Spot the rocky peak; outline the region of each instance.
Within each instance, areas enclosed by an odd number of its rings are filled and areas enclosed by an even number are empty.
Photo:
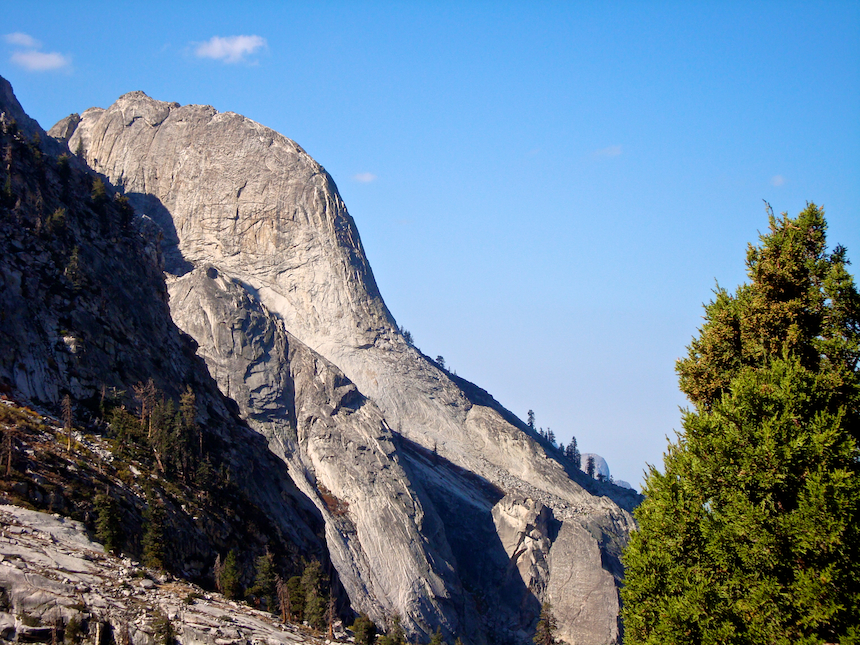
[[[193,338],[224,394],[235,399],[244,418],[265,437],[323,516],[331,555],[354,605],[379,618],[398,613],[412,634],[426,637],[439,625],[445,634],[480,644],[493,639],[529,643],[542,599],[555,605],[562,638],[581,643],[607,643],[619,640],[617,585],[621,578],[620,551],[632,526],[636,493],[593,482],[567,465],[489,394],[438,367],[403,339],[377,288],[356,227],[329,174],[292,140],[239,115],[157,101],[134,91],[107,108],[86,110],[75,127],[68,118],[50,130],[124,191],[136,209],[162,226],[174,321]]]

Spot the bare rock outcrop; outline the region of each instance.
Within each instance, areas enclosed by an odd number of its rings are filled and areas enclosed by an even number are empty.
[[[150,570],[131,560],[107,554],[101,544],[91,541],[81,522],[4,504],[0,509],[0,640],[7,642],[45,643],[80,642],[85,637],[92,643],[121,642],[130,645],[156,645],[175,639],[186,645],[244,645],[250,642],[278,645],[319,644],[325,642],[292,625],[282,624],[271,615],[251,608],[162,573]]]
[[[354,582],[350,595],[358,605],[404,614],[414,632],[426,634],[437,626],[477,634],[481,625],[500,624],[501,636],[527,642],[540,600],[550,600],[557,608],[561,637],[579,643],[607,643],[619,640],[617,584],[622,576],[618,556],[632,526],[636,494],[593,482],[556,460],[526,427],[484,391],[442,369],[404,341],[377,288],[355,226],[330,176],[293,141],[244,117],[205,106],[181,106],[127,93],[106,110],[92,109],[57,124],[50,133],[82,152],[89,165],[123,189],[137,211],[157,221],[163,229],[166,269],[178,278],[171,286],[171,310],[180,327],[195,338],[222,391],[238,401],[244,415],[290,465],[292,473],[303,467],[320,500],[321,486],[352,509],[339,516],[328,508],[327,537],[341,576]],[[393,502],[371,489],[381,474]],[[208,292],[201,273],[212,270],[218,276]],[[390,517],[389,524],[373,519],[374,513]],[[357,547],[348,531],[362,533]]]

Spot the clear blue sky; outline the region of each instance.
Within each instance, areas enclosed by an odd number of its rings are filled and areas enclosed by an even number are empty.
[[[661,464],[667,436],[674,436],[684,399],[677,389],[674,363],[696,332],[715,281],[732,288],[744,279],[745,247],[767,228],[763,198],[778,212],[798,213],[808,200],[825,205],[832,244],[842,243],[860,265],[860,2],[719,2],[423,2],[251,2],[244,8],[233,2],[3,2],[0,73],[12,82],[22,106],[46,128],[69,113],[109,106],[120,94],[139,89],[160,100],[205,104],[246,115],[296,140],[331,173],[356,221],[383,295],[396,320],[411,331],[419,348],[486,389],[523,419],[529,409],[565,443],[575,434],[583,451],[604,455],[615,477],[639,484],[646,463]]]

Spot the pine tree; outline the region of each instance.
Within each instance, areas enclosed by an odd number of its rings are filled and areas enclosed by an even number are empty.
[[[636,512],[639,527],[625,552],[626,580],[622,591],[626,644],[720,643],[761,644],[860,642],[857,618],[860,613],[860,465],[858,443],[860,432],[860,301],[843,247],[826,253],[824,213],[812,203],[795,219],[770,215],[770,232],[746,254],[750,284],[741,285],[733,296],[719,287],[706,310],[705,324],[677,367],[681,388],[694,406],[683,415],[683,430],[665,455],[663,473],[651,467],[645,486],[646,499]]]
[[[122,538],[122,531],[116,502],[107,492],[96,496],[94,502],[97,516],[96,523],[96,537],[102,544],[106,552],[114,552],[119,549]]]
[[[429,640],[429,645],[446,645],[443,636],[441,632],[441,628],[437,626],[435,633],[431,637],[430,642]]]
[[[303,614],[305,620],[312,626],[319,629],[323,627],[327,600],[324,590],[327,583],[319,561],[313,560],[305,567],[301,579],[301,584],[304,600]]]
[[[391,628],[377,641],[378,645],[406,645],[407,642],[404,630],[401,623],[401,619],[399,615],[394,615],[391,619]]]
[[[594,478],[595,474],[595,462],[593,456],[589,455],[586,461],[586,472],[589,477]]]
[[[581,469],[581,455],[577,446],[577,441],[575,437],[572,437],[570,442],[565,449],[565,455],[576,469]]]
[[[558,642],[555,637],[557,629],[557,622],[552,613],[552,608],[550,603],[546,602],[542,604],[541,612],[533,639],[534,645],[554,645]]]
[[[154,491],[149,487],[146,491],[147,506],[144,514],[145,526],[142,540],[143,554],[143,562],[145,566],[160,569],[165,567],[164,532],[165,512]]]
[[[289,578],[286,584],[287,592],[289,596],[290,604],[290,609],[294,618],[299,621],[304,620],[304,613],[305,599],[302,584],[302,579],[299,575]]]
[[[267,610],[274,613],[276,609],[277,583],[278,579],[276,573],[273,554],[267,553],[258,557],[255,562],[255,577],[253,585],[247,592],[255,596],[263,602]]]
[[[230,549],[218,572],[216,565],[216,585],[221,593],[228,599],[237,599],[241,596],[240,579],[240,574],[236,552]]]
[[[353,632],[356,645],[373,645],[376,639],[376,625],[371,621],[367,615],[362,613],[349,628]]]

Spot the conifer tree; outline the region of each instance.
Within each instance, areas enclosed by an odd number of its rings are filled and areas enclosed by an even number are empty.
[[[217,581],[219,589],[224,596],[229,599],[237,599],[241,596],[240,579],[240,574],[236,552],[231,549],[224,561]]]
[[[594,478],[595,474],[595,462],[593,456],[589,455],[586,461],[586,472],[589,477]]]
[[[165,567],[165,557],[164,548],[165,512],[153,489],[149,486],[146,491],[146,501],[147,505],[144,514],[145,526],[142,540],[143,554],[143,563],[148,567],[160,569]]]
[[[257,597],[265,606],[267,610],[274,613],[276,609],[277,584],[278,580],[275,567],[273,554],[267,553],[257,558],[255,562],[255,577],[253,585],[247,592]]]
[[[547,602],[542,604],[541,612],[533,639],[534,645],[554,645],[558,642],[555,637],[557,626],[557,621],[553,615],[551,604]]]
[[[119,549],[122,538],[122,531],[116,501],[107,492],[96,496],[94,502],[97,515],[96,524],[96,537],[102,544],[106,552],[114,552]]]
[[[860,641],[857,617],[860,613],[860,475],[858,443],[860,432],[860,302],[843,247],[826,253],[824,212],[812,203],[796,218],[770,216],[770,231],[746,254],[750,281],[732,295],[717,287],[714,300],[706,307],[705,325],[677,365],[681,388],[694,406],[683,415],[683,429],[664,457],[664,473],[652,467],[646,479],[645,500],[635,513],[639,526],[625,552],[626,580],[622,591],[626,644],[722,643],[743,644],[847,643]]]
[[[349,628],[354,635],[356,645],[373,645],[376,639],[376,625],[371,621],[367,615],[362,613]]]
[[[303,609],[304,619],[313,627],[321,629],[324,625],[324,618],[326,607],[326,598],[324,592],[326,581],[319,561],[313,560],[305,567],[301,579],[301,583],[304,599],[304,605]]]

